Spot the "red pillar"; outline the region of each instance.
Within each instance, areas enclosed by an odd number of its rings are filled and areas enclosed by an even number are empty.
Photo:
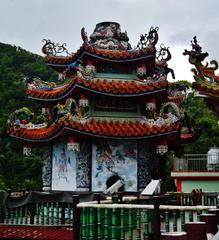
[[[77,205],[79,202],[79,195],[73,195],[72,200],[73,198],[73,224],[72,229],[73,233],[72,236],[72,240],[79,240],[80,238],[80,212],[78,208],[77,209]]]

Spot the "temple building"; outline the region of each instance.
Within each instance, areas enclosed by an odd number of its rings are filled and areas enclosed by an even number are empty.
[[[180,108],[180,104],[184,97],[183,91],[176,87],[170,87],[167,77],[169,73],[175,79],[173,70],[166,64],[171,58],[171,54],[168,48],[162,45],[157,50],[156,45],[158,41],[158,28],[150,28],[149,33],[140,35],[140,40],[136,47],[132,49],[126,32],[122,32],[119,24],[114,22],[104,22],[97,24],[89,39],[83,27],[81,31],[83,43],[75,53],[69,53],[64,45],[59,45],[46,39],[42,50],[45,55],[45,63],[51,67],[58,73],[59,79],[53,82],[49,82],[34,77],[25,79],[27,97],[38,102],[41,110],[39,115],[34,114],[30,109],[24,107],[13,112],[9,117],[7,124],[8,134],[24,142],[24,154],[31,154],[31,148],[36,147],[44,149],[43,175],[43,191],[87,191],[100,192],[105,190],[109,184],[119,179],[124,183],[124,191],[137,191],[142,189],[153,179],[158,179],[163,177],[165,158],[167,151],[171,149],[180,149],[181,144],[194,137],[194,128],[186,126],[183,112]]]

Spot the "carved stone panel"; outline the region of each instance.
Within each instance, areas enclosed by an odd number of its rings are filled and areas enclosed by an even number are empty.
[[[51,157],[51,147],[44,147],[43,159],[42,174],[43,187],[43,191],[50,191],[51,189],[51,176],[52,172]]]
[[[158,173],[159,169],[158,164],[158,160],[156,154],[156,150],[154,146],[145,142],[139,142],[138,147],[138,188],[139,190],[143,190],[146,186],[153,178],[157,178]]]

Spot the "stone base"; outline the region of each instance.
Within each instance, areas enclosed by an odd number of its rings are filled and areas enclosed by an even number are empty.
[[[161,240],[187,240],[187,233],[185,232],[168,232],[166,233],[162,233],[161,236]]]
[[[51,191],[51,187],[45,186],[42,188],[43,193],[44,192],[50,192]]]

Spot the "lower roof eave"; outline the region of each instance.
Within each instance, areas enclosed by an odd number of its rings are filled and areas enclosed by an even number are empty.
[[[28,96],[29,99],[35,100],[43,102],[56,102],[60,100],[64,99],[71,95],[72,92],[77,88],[83,91],[88,91],[88,92],[100,95],[115,97],[125,98],[130,97],[132,98],[145,96],[155,94],[166,92],[168,90],[164,87],[159,89],[147,91],[143,91],[138,93],[127,93],[125,94],[108,92],[100,91],[86,87],[87,86],[82,86],[78,84],[75,84],[72,89],[68,92],[58,97],[52,98],[42,98],[36,97],[29,95]]]
[[[179,130],[176,129],[169,131],[156,134],[145,135],[141,136],[120,136],[102,135],[96,134],[89,132],[81,131],[77,129],[74,129],[70,127],[64,127],[63,129],[56,134],[48,138],[42,139],[30,139],[23,137],[11,134],[10,135],[10,136],[23,141],[27,142],[36,143],[40,143],[52,141],[57,138],[62,136],[65,132],[67,129],[67,131],[71,131],[77,134],[78,135],[80,135],[92,138],[112,139],[125,140],[145,140],[149,139],[156,138],[169,135],[179,134]]]

